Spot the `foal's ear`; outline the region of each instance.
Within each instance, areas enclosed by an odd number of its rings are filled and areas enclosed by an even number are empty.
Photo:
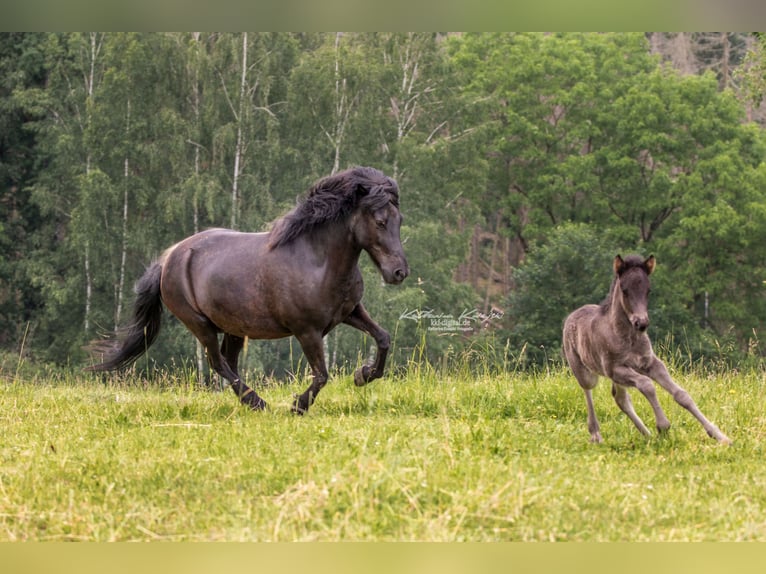
[[[620,275],[624,269],[624,261],[620,255],[618,254],[615,258],[613,264],[613,268],[616,275]]]
[[[654,255],[650,255],[644,262],[643,264],[645,268],[648,275],[650,275],[653,271],[654,270],[656,261]]]

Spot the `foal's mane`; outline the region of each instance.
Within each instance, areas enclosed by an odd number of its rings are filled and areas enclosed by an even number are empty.
[[[635,255],[628,255],[623,260],[623,266],[620,275],[615,274],[607,296],[600,305],[602,312],[606,312],[610,309],[615,290],[619,277],[632,269],[637,268],[642,269],[645,273],[644,260],[641,256]]]
[[[346,218],[358,207],[367,210],[375,211],[390,203],[398,207],[399,190],[396,182],[378,170],[370,167],[354,167],[319,180],[309,189],[305,197],[289,212],[275,221],[271,231],[269,246],[273,248],[288,244],[300,236],[324,224],[341,221]]]

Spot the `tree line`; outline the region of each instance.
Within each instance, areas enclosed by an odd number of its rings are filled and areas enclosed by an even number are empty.
[[[385,286],[365,260],[366,306],[394,337],[394,361],[401,364],[424,355],[436,362],[483,349],[538,363],[558,358],[561,323],[569,310],[607,295],[613,255],[636,252],[657,257],[652,306],[652,337],[695,356],[761,357],[759,334],[766,319],[766,198],[762,109],[763,62],[761,39],[748,34],[317,33],[3,33],[0,38],[0,346],[7,355],[60,364],[85,365],[84,343],[118,326],[130,313],[132,283],[164,248],[208,226],[263,231],[317,179],[352,165],[373,165],[398,180],[402,192],[403,240],[414,273],[401,287]],[[249,345],[245,362],[254,372],[279,374],[300,368],[299,348],[288,340]],[[198,368],[204,361],[189,332],[172,323],[151,353],[151,361]],[[326,337],[330,365],[356,363],[372,343],[341,327]]]

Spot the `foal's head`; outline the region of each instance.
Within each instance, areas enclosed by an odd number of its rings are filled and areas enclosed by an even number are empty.
[[[633,328],[642,332],[646,330],[649,324],[648,305],[650,286],[649,276],[655,268],[655,259],[652,254],[646,259],[636,256],[629,256],[624,259],[618,254],[614,260],[615,281],[616,285],[613,294],[614,302],[619,302]]]

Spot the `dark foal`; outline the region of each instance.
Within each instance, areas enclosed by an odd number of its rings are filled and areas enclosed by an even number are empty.
[[[243,233],[218,228],[198,233],[169,248],[146,272],[137,283],[133,322],[113,339],[96,343],[94,349],[105,354],[101,362],[88,370],[115,370],[129,365],[151,345],[159,330],[163,303],[203,344],[211,367],[229,382],[241,401],[255,410],[265,408],[266,403],[240,379],[237,363],[246,337],[252,339],[273,339],[294,335],[299,342],[313,372],[313,381],[306,391],[295,399],[293,411],[300,414],[307,411],[328,379],[322,338],[341,322],[369,334],[379,347],[373,364],[360,367],[354,374],[354,384],[361,386],[382,376],[390,341],[389,334],[372,320],[362,303],[363,281],[357,262],[362,251],[367,252],[387,283],[400,284],[410,272],[400,239],[399,189],[395,181],[374,168],[352,168],[318,181],[299,204],[264,233]],[[220,348],[217,335],[224,333]]]
[[[585,394],[588,416],[588,426],[592,442],[602,443],[599,423],[594,409],[591,391],[596,385],[600,375],[612,379],[612,394],[618,406],[631,420],[643,435],[651,434],[636,413],[627,390],[634,386],[646,397],[654,412],[658,431],[665,431],[671,426],[657,399],[653,380],[670,393],[676,402],[686,409],[702,424],[708,435],[722,443],[730,444],[731,440],[704,416],[688,393],[672,380],[665,366],[654,353],[646,330],[649,324],[648,303],[650,288],[649,276],[655,267],[655,256],[645,259],[632,255],[623,260],[619,255],[614,260],[614,278],[608,298],[600,305],[586,305],[572,312],[565,321],[563,331],[563,350],[568,363]]]

